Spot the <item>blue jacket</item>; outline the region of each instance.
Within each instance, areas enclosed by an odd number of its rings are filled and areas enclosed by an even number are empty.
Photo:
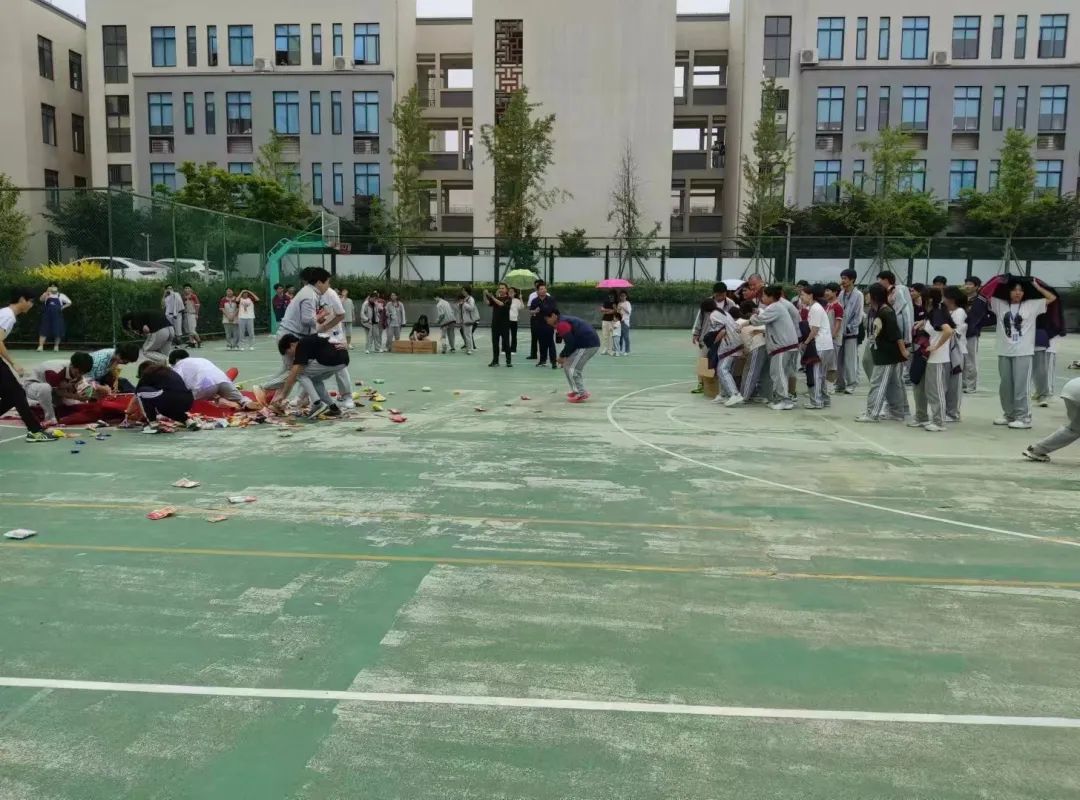
[[[559,321],[571,324],[571,331],[563,336],[564,347],[561,356],[565,358],[580,349],[600,348],[600,339],[592,325],[578,318],[570,316],[562,316]]]

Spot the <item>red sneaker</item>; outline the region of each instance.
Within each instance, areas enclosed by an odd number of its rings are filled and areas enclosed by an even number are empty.
[[[569,398],[568,402],[576,404],[584,403],[590,398],[590,394],[586,392],[586,393],[574,396]]]
[[[571,391],[566,394],[567,398],[573,398],[577,396],[579,394],[575,391]]]

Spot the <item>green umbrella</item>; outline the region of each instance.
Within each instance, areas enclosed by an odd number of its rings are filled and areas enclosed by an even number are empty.
[[[535,273],[527,269],[516,269],[507,272],[503,278],[503,281],[512,287],[519,289],[531,289],[539,278]]]

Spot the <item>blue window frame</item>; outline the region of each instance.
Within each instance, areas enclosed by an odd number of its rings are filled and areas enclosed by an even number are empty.
[[[309,96],[310,100],[310,134],[317,135],[321,134],[321,92],[317,91],[311,91]]]
[[[819,87],[817,91],[816,126],[817,131],[840,131],[843,127],[844,96],[845,92],[844,87]]]
[[[251,135],[253,118],[251,92],[226,92],[227,114],[227,135]]]
[[[950,162],[949,200],[958,200],[965,189],[975,190],[977,181],[977,159],[955,159]]]
[[[219,59],[217,25],[207,25],[207,52],[208,66],[213,67],[218,66]]]
[[[814,162],[813,185],[813,200],[814,204],[834,203],[839,201],[841,164],[841,160],[818,160]]]
[[[342,96],[342,92],[338,91],[331,91],[331,126],[333,135],[340,135],[342,132],[343,119]]]
[[[1038,131],[1043,132],[1064,132],[1066,127],[1068,96],[1068,85],[1053,85],[1040,87],[1040,100],[1038,122]]]
[[[184,123],[186,136],[195,134],[195,101],[193,92],[185,92],[183,96],[184,104]]]
[[[148,93],[149,128],[150,136],[162,136],[173,135],[174,131],[172,93]]]
[[[228,170],[230,174],[245,175],[253,175],[253,162],[230,162],[228,165]]]
[[[375,135],[379,134],[379,96],[377,92],[353,92],[353,126],[354,134],[360,135],[362,134]]]
[[[354,163],[354,196],[366,196],[375,197],[380,194],[380,165],[376,163]]]
[[[280,66],[297,66],[301,64],[301,28],[299,24],[275,24],[275,65]]]
[[[869,17],[858,17],[856,31],[856,50],[855,59],[864,61],[867,57],[868,18]]]
[[[274,118],[274,129],[278,134],[289,135],[300,135],[300,107],[299,92],[273,92]]]
[[[1060,197],[1062,184],[1063,160],[1036,160],[1035,165],[1035,193],[1037,197],[1048,193]]]
[[[356,63],[374,65],[380,64],[380,36],[378,23],[363,23],[354,24],[354,51],[353,58]]]
[[[1068,14],[1056,14],[1054,15],[1040,15],[1040,22],[1038,52],[1038,58],[1065,58],[1068,20]]]
[[[252,25],[229,25],[228,29],[229,47],[229,64],[233,66],[251,66],[254,62],[254,38]]]
[[[930,17],[903,17],[902,25],[901,58],[905,60],[928,59],[928,48]]]
[[[924,86],[903,86],[901,98],[901,129],[913,131],[926,131],[928,127],[928,110],[930,91],[930,87]]]
[[[926,167],[927,163],[925,159],[915,159],[910,162],[910,168],[903,171],[898,180],[898,190],[905,191],[921,193],[926,191]]]
[[[152,52],[152,66],[157,67],[176,67],[176,51],[175,26],[155,26],[151,28]]]
[[[878,52],[878,60],[888,60],[890,51],[890,41],[891,17],[881,17],[879,23]]]
[[[953,131],[978,131],[981,106],[981,86],[955,86],[954,91]]]
[[[322,164],[318,162],[314,162],[311,167],[312,171],[311,187],[312,189],[312,204],[320,206],[323,204],[323,177]]]
[[[954,16],[952,47],[952,57],[959,60],[968,59],[977,59],[979,52],[980,30],[981,20],[980,16]]]
[[[160,187],[165,187],[170,190],[175,191],[177,187],[176,182],[176,171],[174,163],[150,163],[151,187],[155,191]]]
[[[839,60],[843,58],[845,17],[818,17],[817,44],[819,60]]]
[[[333,203],[339,206],[344,204],[344,189],[343,164],[335,162],[332,166],[332,181]]]

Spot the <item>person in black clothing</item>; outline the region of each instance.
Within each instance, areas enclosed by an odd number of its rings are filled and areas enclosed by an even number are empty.
[[[145,433],[158,433],[157,423],[159,414],[179,423],[185,423],[194,401],[193,395],[180,376],[169,367],[152,361],[144,361],[139,366],[136,390],[136,399],[146,419]]]
[[[340,417],[343,413],[330,396],[325,386],[325,380],[348,366],[350,361],[347,349],[315,334],[299,337],[287,333],[278,342],[279,351],[291,364],[281,391],[275,398],[274,406],[281,407],[295,384],[299,383],[303,391],[310,397],[318,397],[308,415],[312,420],[321,416]]]
[[[538,342],[539,361],[536,366],[541,367],[550,364],[552,369],[558,369],[555,341],[555,333],[553,328],[545,322],[546,318],[557,310],[557,305],[553,296],[547,293],[547,285],[542,282],[537,286],[537,295],[530,303],[530,313],[532,317],[532,329],[534,341]]]
[[[492,310],[491,333],[493,356],[488,367],[497,367],[499,362],[499,355],[500,351],[504,353],[507,367],[512,367],[510,336],[510,308],[511,300],[507,284],[500,283],[494,296],[484,289],[484,298]]]
[[[427,315],[420,315],[412,328],[409,337],[410,341],[426,341],[430,336],[430,328]]]
[[[167,365],[168,356],[172,349],[172,341],[174,333],[172,324],[162,312],[156,311],[127,313],[122,319],[122,327],[131,334],[144,337],[141,354],[142,358],[150,360],[163,365]]]
[[[530,355],[525,359],[534,361],[538,359],[539,338],[539,329],[546,326],[542,317],[538,317],[530,312],[530,330],[531,334]],[[533,302],[538,295],[539,288],[545,281],[538,279],[534,283],[534,290],[529,296],[525,304],[526,310],[531,310]]]

